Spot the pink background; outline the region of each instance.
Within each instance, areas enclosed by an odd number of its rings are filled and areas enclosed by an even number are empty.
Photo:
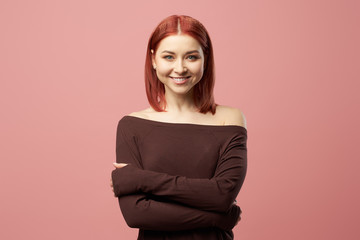
[[[137,230],[128,228],[108,184],[115,159],[115,138],[117,121],[125,114],[148,107],[144,89],[143,70],[147,40],[154,27],[164,18],[173,14],[185,14],[195,17],[205,25],[213,40],[217,76],[215,96],[218,103],[242,109],[248,121],[248,175],[237,200],[243,211],[243,218],[234,231],[237,239],[257,240],[270,239],[335,239],[359,239],[359,165],[359,124],[360,36],[359,31],[360,1],[281,0],[207,1],[184,0],[180,1],[159,0],[155,1],[62,0],[50,1],[1,0],[0,5],[0,69],[1,145],[0,154],[1,224],[0,239],[136,239]]]

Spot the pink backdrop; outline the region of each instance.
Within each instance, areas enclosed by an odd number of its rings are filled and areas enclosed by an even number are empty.
[[[270,239],[284,240],[325,239],[359,239],[359,142],[359,110],[360,50],[359,43],[360,1],[306,0],[291,1],[285,0],[203,1],[185,0],[179,1],[157,0],[152,1],[36,0],[32,1],[2,0],[0,4],[0,44],[1,170],[0,239],[136,239],[137,230],[128,228],[109,187],[109,180],[115,158],[115,133],[118,120],[125,114],[148,107],[143,82],[143,70],[147,40],[157,23],[168,15],[183,14],[195,17],[207,27],[214,44],[217,78],[215,95],[218,103],[242,108],[248,122],[248,150],[249,166],[246,181],[237,200],[243,211],[243,218],[234,231],[237,239],[257,240]]]

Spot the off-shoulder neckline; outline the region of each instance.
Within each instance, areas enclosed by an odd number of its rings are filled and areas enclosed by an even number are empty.
[[[238,125],[208,125],[204,124],[188,123],[180,123],[166,122],[154,120],[147,119],[139,117],[128,115],[126,115],[122,118],[128,118],[133,119],[140,122],[147,123],[160,126],[172,126],[177,127],[175,126],[182,127],[186,126],[190,127],[209,128],[237,128],[241,129],[246,132],[247,132],[247,129],[245,127]]]

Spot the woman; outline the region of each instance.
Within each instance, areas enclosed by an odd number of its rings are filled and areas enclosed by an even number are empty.
[[[115,169],[112,173],[111,186],[119,202],[123,216],[130,227],[139,228],[138,239],[170,239],[229,240],[234,238],[232,229],[240,219],[241,210],[236,204],[235,198],[240,190],[246,174],[247,160],[247,134],[245,117],[240,110],[215,104],[213,95],[214,77],[214,65],[212,45],[208,34],[203,25],[191,17],[173,15],[163,20],[154,31],[149,39],[145,67],[145,75],[146,91],[150,107],[123,117],[119,122],[117,130]]]

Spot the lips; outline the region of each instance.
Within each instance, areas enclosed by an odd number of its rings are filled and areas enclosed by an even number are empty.
[[[177,84],[183,84],[191,77],[189,76],[185,77],[169,77]]]

